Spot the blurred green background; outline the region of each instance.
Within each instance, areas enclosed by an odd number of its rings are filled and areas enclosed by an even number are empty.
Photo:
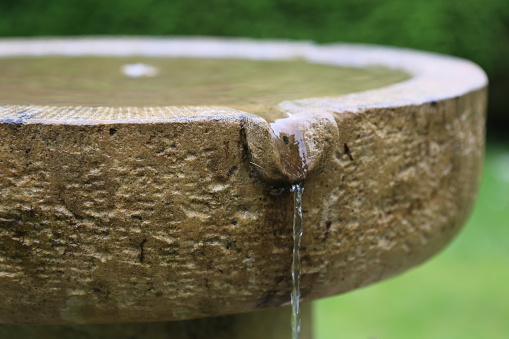
[[[131,35],[205,35],[300,39],[327,42],[340,41],[370,43],[414,48],[464,57],[482,65],[490,79],[490,97],[488,127],[488,144],[485,170],[477,207],[467,227],[445,251],[422,266],[400,276],[364,289],[318,302],[315,307],[317,339],[358,338],[367,339],[408,338],[509,338],[509,81],[509,0],[503,0],[302,0],[259,0],[245,1],[217,0],[198,1],[184,0],[163,1],[149,0],[52,0],[0,0],[0,36]]]

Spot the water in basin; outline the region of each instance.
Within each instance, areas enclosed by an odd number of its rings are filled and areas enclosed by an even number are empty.
[[[405,72],[378,67],[360,69],[308,63],[302,60],[284,61],[264,61],[233,59],[174,58],[136,57],[24,57],[0,59],[0,104],[27,104],[69,106],[155,106],[209,105],[233,107],[263,116],[274,114],[269,108],[281,101],[310,97],[333,96],[380,87],[410,78]]]

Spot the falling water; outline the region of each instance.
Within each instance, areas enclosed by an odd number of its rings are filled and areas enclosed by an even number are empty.
[[[293,229],[293,237],[294,243],[293,250],[292,273],[292,285],[293,285],[291,297],[292,313],[291,323],[292,323],[292,339],[298,339],[301,325],[300,302],[300,282],[301,272],[300,251],[301,241],[303,233],[302,201],[302,196],[304,191],[304,187],[302,182],[292,185],[291,191],[293,192],[294,204]]]
[[[300,334],[301,326],[300,300],[301,294],[300,289],[301,267],[300,249],[303,232],[302,199],[304,188],[303,181],[307,174],[309,162],[308,148],[304,141],[304,123],[301,117],[296,115],[288,114],[288,117],[276,120],[270,124],[275,136],[276,143],[283,147],[279,149],[279,154],[284,170],[288,176],[289,181],[293,183],[290,191],[293,192],[294,207],[293,220],[293,253],[291,273],[292,277],[292,291],[291,295],[292,315],[291,319],[292,331],[292,339],[298,339]]]

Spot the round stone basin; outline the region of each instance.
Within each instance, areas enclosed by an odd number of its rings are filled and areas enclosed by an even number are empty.
[[[482,164],[487,79],[477,66],[465,60],[414,51],[374,46],[339,44],[322,45],[300,42],[205,38],[88,38],[80,39],[8,39],[0,41],[0,273],[0,323],[23,324],[86,324],[183,320],[240,313],[287,305],[290,301],[293,203],[290,184],[304,181],[301,291],[304,301],[346,292],[395,275],[426,260],[448,243],[465,222],[474,201]]]

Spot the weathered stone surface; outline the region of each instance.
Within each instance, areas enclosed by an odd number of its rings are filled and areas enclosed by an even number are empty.
[[[245,312],[288,304],[291,289],[292,213],[293,202],[284,170],[258,150],[275,150],[266,121],[235,109],[212,107],[109,108],[22,106],[0,106],[0,295],[2,300],[0,322],[24,324],[83,324],[180,320]],[[335,122],[322,129],[321,140],[338,139],[323,149],[317,148],[314,175],[306,179],[303,207],[305,230],[302,245],[302,293],[306,301],[364,286],[400,272],[425,260],[442,248],[463,225],[474,200],[480,174],[483,150],[486,80],[481,70],[462,60],[412,52],[372,47],[338,46],[319,47],[287,43],[264,43],[264,57],[299,56],[315,61],[358,66],[376,64],[399,67],[414,74],[410,81],[371,91],[341,97],[309,99],[280,103],[277,109],[285,113],[332,116]],[[235,48],[236,42],[226,40],[224,56],[246,56],[260,46],[255,42],[242,42],[243,52]],[[262,176],[259,169],[270,165],[273,176]],[[306,145],[321,145],[312,137],[305,138]],[[320,152],[332,154],[326,162]],[[220,39],[207,42],[222,44]],[[253,166],[253,159],[263,159]]]

